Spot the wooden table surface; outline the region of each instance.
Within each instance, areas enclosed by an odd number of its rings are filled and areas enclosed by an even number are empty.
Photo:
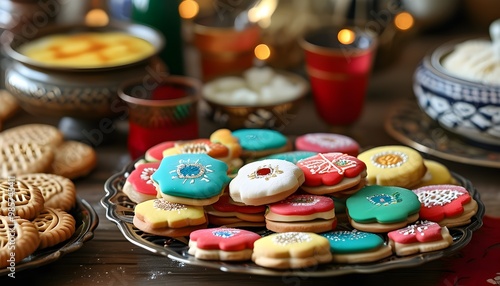
[[[71,253],[48,265],[15,273],[17,278],[0,277],[0,285],[22,284],[51,285],[190,285],[324,285],[369,285],[381,283],[385,285],[431,285],[439,283],[452,286],[452,281],[441,281],[441,274],[446,265],[444,260],[436,260],[417,267],[402,268],[371,274],[360,274],[318,278],[281,276],[277,277],[227,273],[215,269],[186,265],[161,256],[155,255],[127,241],[115,225],[106,218],[105,210],[100,201],[104,194],[103,185],[108,178],[130,162],[126,148],[126,122],[117,122],[117,129],[111,141],[96,147],[98,155],[98,166],[89,176],[75,180],[78,195],[90,203],[99,216],[99,224],[92,239],[75,252]],[[387,134],[383,125],[385,116],[394,100],[403,99],[413,99],[412,86],[412,75],[416,66],[425,53],[448,40],[456,38],[457,34],[444,33],[429,33],[420,35],[409,40],[396,63],[387,68],[374,70],[363,116],[353,127],[354,135],[363,147],[375,146],[400,143]],[[500,217],[500,190],[499,169],[474,166],[433,158],[444,163],[453,171],[469,179],[477,189],[486,207],[486,215]],[[288,135],[328,131],[328,127],[316,117],[310,98],[302,107],[298,116],[282,132]],[[31,122],[57,124],[57,120],[48,118],[38,118],[21,112],[17,116],[6,122],[4,128]],[[207,136],[218,127],[202,118],[201,136]]]

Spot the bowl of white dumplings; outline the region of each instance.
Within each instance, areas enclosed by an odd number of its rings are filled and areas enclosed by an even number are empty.
[[[296,116],[301,102],[311,89],[308,82],[303,76],[288,71],[278,70],[265,66],[263,67],[252,67],[239,74],[222,76],[205,83],[202,92],[202,97],[204,104],[202,109],[204,114],[222,127],[233,130],[244,128],[258,128],[279,129],[291,123]]]
[[[413,89],[419,106],[428,116],[434,120],[445,130],[471,143],[477,143],[485,147],[500,147],[500,21],[497,20],[490,25],[490,38],[486,38],[459,40],[444,44],[425,56],[415,71]]]

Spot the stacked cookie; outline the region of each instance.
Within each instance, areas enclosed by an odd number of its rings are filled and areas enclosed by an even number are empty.
[[[74,234],[76,227],[76,222],[70,211],[76,204],[76,191],[75,186],[71,180],[62,176],[45,173],[31,173],[0,180],[0,267],[6,267],[12,263],[16,264],[36,251],[46,249],[57,245],[69,239]]]
[[[57,128],[51,125],[43,124],[26,124],[4,130],[0,134],[0,177],[5,178],[12,176],[18,176],[23,174],[38,173],[50,173],[59,175],[71,179],[75,179],[86,175],[94,169],[97,163],[97,158],[95,150],[89,145],[77,141],[65,140],[61,131]]]
[[[166,236],[190,236],[189,253],[199,259],[214,260],[251,260],[260,266],[279,269],[302,268],[330,262],[345,263],[364,263],[376,261],[392,255],[408,255],[445,248],[453,243],[448,228],[467,224],[477,210],[477,203],[471,198],[466,189],[456,186],[450,172],[442,165],[432,160],[424,160],[418,152],[406,146],[382,146],[362,151],[353,139],[339,134],[315,133],[298,137],[294,146],[287,137],[277,131],[261,129],[228,130],[220,129],[207,139],[161,143],[147,151],[145,158],[128,177],[123,190],[137,204],[133,224],[143,231]],[[263,229],[272,234],[256,238],[255,232]],[[417,237],[424,232],[426,238]],[[135,181],[143,180],[142,186]]]

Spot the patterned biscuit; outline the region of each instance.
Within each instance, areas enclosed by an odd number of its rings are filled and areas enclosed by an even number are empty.
[[[350,223],[356,229],[369,232],[386,232],[403,227],[417,220],[419,216],[420,204],[417,195],[410,190],[401,187],[372,185],[374,186],[367,186],[351,196],[346,200],[346,205]]]
[[[38,216],[32,220],[38,231],[40,236],[40,244],[38,249],[42,249],[47,248],[53,246],[70,238],[74,234],[76,226],[76,222],[72,215],[60,209],[50,208],[47,207],[43,210],[42,210]]]
[[[38,248],[40,241],[40,237],[37,229],[33,223],[28,220],[15,218],[8,216],[0,216],[0,268],[5,268],[11,266],[15,267],[15,265],[34,252]]]
[[[286,136],[275,130],[263,129],[240,129],[234,131],[232,134],[239,140],[242,150],[241,157],[248,159],[253,159],[262,157],[277,153],[279,153],[291,151],[292,145]]]
[[[19,105],[15,98],[11,93],[4,89],[0,89],[0,122],[2,122],[11,117],[19,110]]]
[[[54,147],[58,146],[64,141],[64,137],[61,131],[56,127],[46,124],[42,124],[35,123],[31,124],[27,124],[21,125],[4,130],[0,134],[0,144],[8,143],[13,142],[22,142],[37,143],[41,145],[46,145]]]
[[[17,177],[18,180],[26,182],[39,188],[44,198],[44,207],[57,208],[68,212],[75,206],[76,200],[76,187],[72,180],[65,177],[53,174],[45,173],[35,173],[22,175]]]
[[[35,218],[41,212],[44,207],[44,198],[39,188],[26,182],[13,179],[0,179],[0,215],[13,215],[24,219],[31,220]]]
[[[478,206],[476,201],[472,198],[466,188],[456,185],[441,184],[439,185],[431,185],[418,188],[413,190],[413,191],[417,196],[422,206],[420,210],[420,218],[422,219],[436,222],[443,226],[453,227],[468,224],[471,218],[477,211]]]
[[[157,192],[156,188],[151,179],[151,175],[158,169],[160,163],[161,162],[157,161],[137,164],[135,169],[131,171],[124,184],[122,190],[133,202],[139,203],[148,200],[153,199],[157,197]]]
[[[291,269],[312,267],[321,264],[330,262],[332,258],[328,239],[315,233],[305,232],[286,232],[282,233],[275,233],[261,238],[255,241],[253,250],[252,259],[259,266],[278,269]]]
[[[407,188],[417,185],[425,175],[427,170],[422,157],[416,150],[406,146],[394,145],[377,147],[364,151],[358,155],[358,159],[366,163],[367,169],[367,180],[369,185],[374,185],[397,186]]]
[[[194,256],[198,259],[206,260],[237,261],[250,260],[252,255],[254,242],[262,236],[259,235],[251,231],[233,228],[211,228],[209,229],[202,229],[194,231],[190,234],[189,247],[188,253]]]
[[[359,184],[367,176],[365,163],[353,156],[347,154],[335,152],[329,153],[321,153],[302,160],[296,164],[304,172],[305,180],[301,188],[307,192],[318,195],[330,194],[336,192],[344,191]]]
[[[330,243],[330,248],[333,257],[331,261],[338,263],[345,263],[349,264],[358,263],[365,263],[379,260],[389,256],[392,254],[392,249],[390,245],[386,244],[383,238],[377,234],[355,230],[349,231],[342,231],[333,231],[320,234],[328,239]]]
[[[402,256],[410,255],[418,253],[428,252],[446,248],[453,243],[453,239],[448,230],[447,227],[443,227],[434,222],[423,220],[425,221],[418,221],[408,226],[388,233],[389,243],[397,255]]]
[[[94,149],[90,146],[82,142],[69,140],[63,142],[58,148],[51,166],[51,173],[63,176],[72,179],[88,175],[97,165],[97,155]]]
[[[294,164],[285,160],[273,159],[264,160],[248,163],[238,170],[238,174],[233,178],[229,184],[229,193],[231,197],[235,202],[250,205],[263,205],[268,204],[282,200],[295,192],[301,186],[304,181],[304,175],[301,169]]]
[[[199,154],[181,154],[169,156],[162,159],[158,170],[150,176],[157,188],[158,196],[162,197],[171,202],[189,205],[200,206],[210,205],[219,199],[230,180],[227,174],[228,167],[226,163],[213,158],[206,154],[201,153]]]
[[[135,205],[133,223],[138,229],[155,235],[175,237],[187,236],[193,231],[197,229],[207,228],[207,219],[203,207],[199,206],[193,206],[169,202],[161,198],[146,201]]]
[[[348,154],[352,156],[357,156],[359,153],[360,146],[354,139],[348,136],[340,134],[330,133],[310,133],[297,137],[295,141],[295,149],[303,151],[311,151],[321,153],[338,152]]]
[[[12,142],[0,144],[0,178],[6,178],[10,176],[18,176],[24,174],[45,172],[49,170],[54,157],[54,153],[52,147],[33,142]]]

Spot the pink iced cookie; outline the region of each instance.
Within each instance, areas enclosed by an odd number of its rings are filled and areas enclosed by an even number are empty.
[[[149,148],[145,153],[145,160],[149,162],[160,161],[163,157],[163,151],[173,147],[175,145],[175,141],[167,141],[160,143]]]
[[[453,243],[453,239],[449,233],[448,229],[439,225],[437,222],[425,221],[418,221],[406,227],[388,232],[389,243],[393,248],[397,255],[403,256],[417,253],[433,251],[445,248],[449,246]]]
[[[254,242],[260,238],[260,235],[251,231],[233,228],[222,228],[216,228],[202,229],[191,232],[190,236],[188,253],[199,259],[208,260],[236,261],[252,259],[251,258],[253,251]]]
[[[355,140],[348,136],[339,134],[331,133],[310,133],[297,137],[295,141],[295,149],[302,151],[309,151],[321,153],[336,152],[345,153],[353,156],[357,156],[359,152],[359,144]]]
[[[150,177],[158,168],[160,162],[150,162],[148,163],[144,163],[138,164],[134,170],[130,174],[127,178],[122,190],[133,202],[139,203],[151,199],[155,199],[157,195],[157,191],[150,178]]]
[[[468,191],[464,187],[456,185],[440,184],[421,187],[413,190],[421,203],[421,208],[419,213],[420,219],[433,221],[449,227],[456,226],[468,223],[477,210],[477,204],[471,197]]]

